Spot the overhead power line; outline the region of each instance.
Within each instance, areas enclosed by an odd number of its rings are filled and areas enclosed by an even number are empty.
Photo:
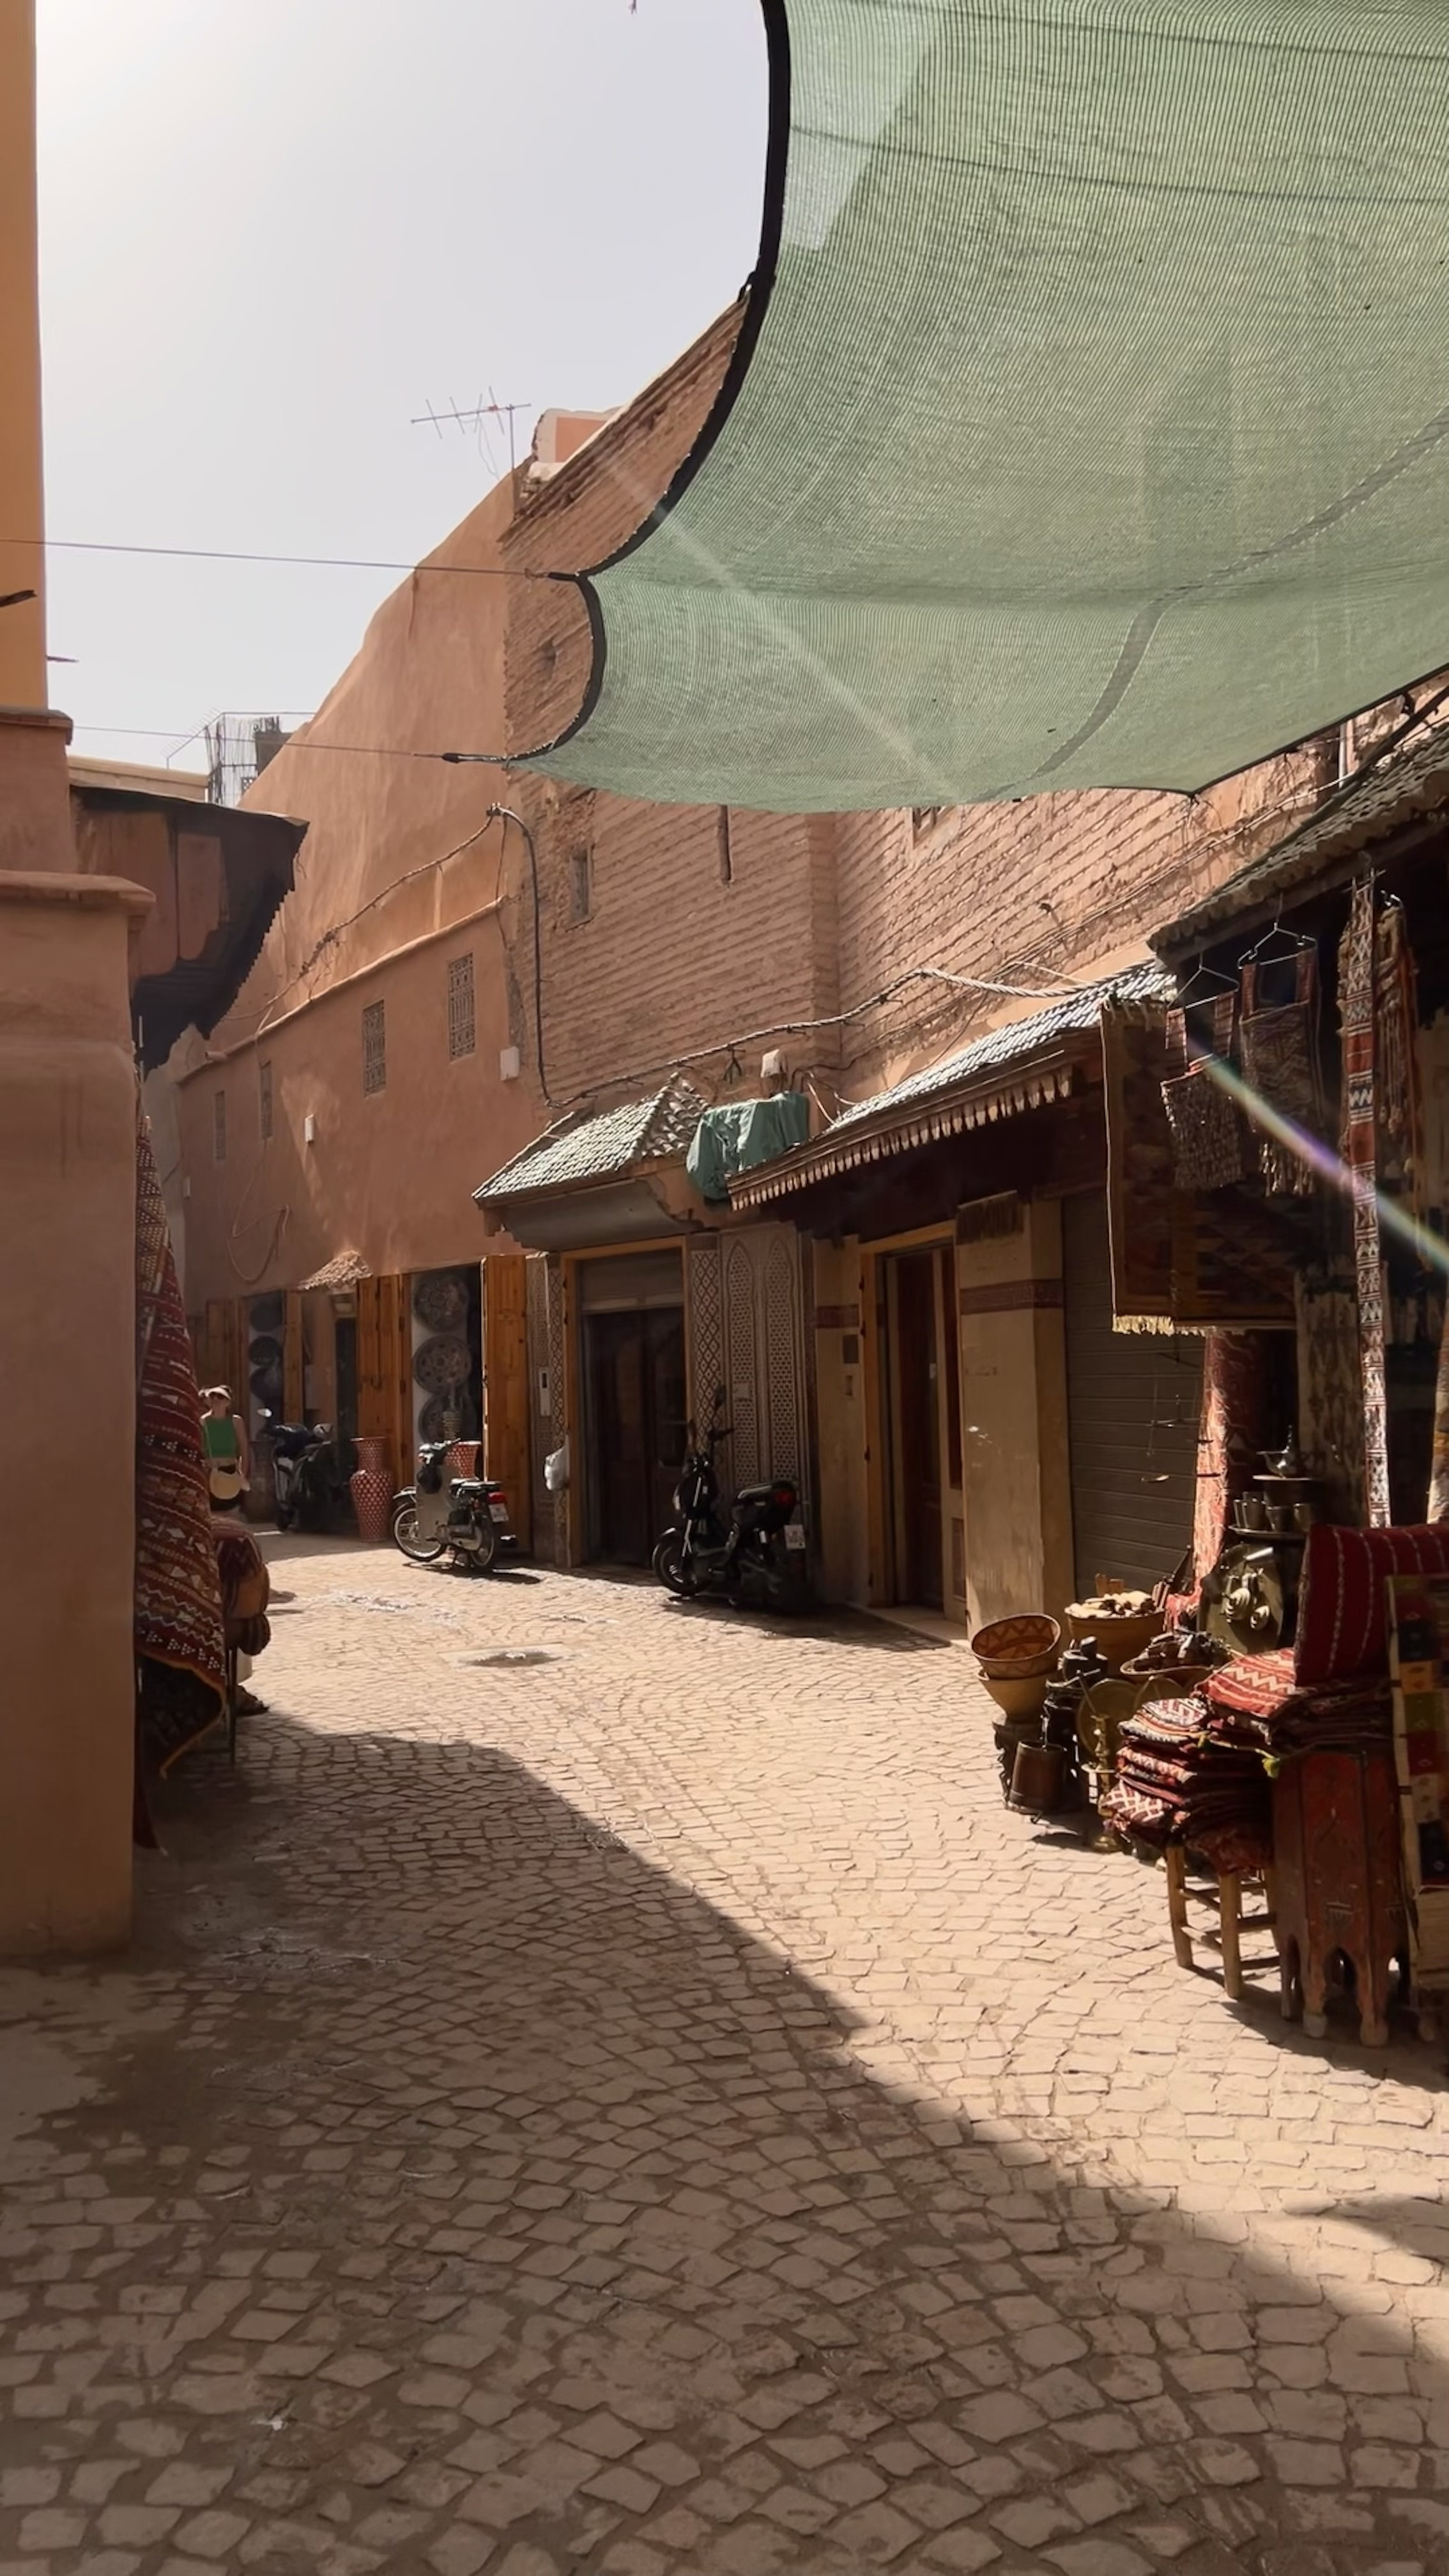
[[[444,563],[398,559],[327,557],[273,552],[31,537],[27,538],[0,538],[0,545],[29,545],[51,551],[78,551],[92,554],[306,568],[352,569],[417,574],[441,574],[540,582],[574,582],[576,574],[494,565]]]

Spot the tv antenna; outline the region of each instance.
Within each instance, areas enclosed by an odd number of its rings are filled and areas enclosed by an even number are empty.
[[[506,420],[510,473],[517,469],[515,417],[520,413],[533,412],[536,407],[528,402],[499,402],[489,387],[489,399],[480,398],[474,407],[459,407],[451,394],[446,405],[440,408],[429,401],[422,415],[412,416],[410,426],[433,426],[439,437],[444,437],[447,426],[457,426],[461,433],[473,428],[477,439],[478,451],[492,467],[494,463],[488,429],[489,422]]]

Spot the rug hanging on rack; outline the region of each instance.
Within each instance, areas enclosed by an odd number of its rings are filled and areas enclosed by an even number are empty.
[[[1446,1301],[1435,1388],[1431,1475],[1426,1518],[1432,1523],[1449,1521],[1449,1300]]]
[[[1403,1195],[1416,1215],[1421,1215],[1425,1161],[1423,1108],[1419,1065],[1416,975],[1402,903],[1391,900],[1381,909],[1376,926],[1375,965],[1377,1167],[1380,1183]]]
[[[226,1671],[221,1598],[200,1425],[200,1403],[186,1320],[147,1120],[138,1102],[136,1234],[137,1405],[135,1506],[134,1645],[137,1666],[139,1743],[148,1769],[163,1770],[222,1719],[225,1703]]]
[[[1323,1137],[1324,1115],[1319,1059],[1319,982],[1316,944],[1307,941],[1291,957],[1265,962],[1250,958],[1243,967],[1240,1048],[1244,1076],[1251,1090],[1279,1117],[1317,1141]],[[1311,1196],[1316,1182],[1312,1163],[1275,1136],[1264,1133],[1259,1137],[1258,1161],[1267,1190],[1276,1196]],[[1275,967],[1291,971],[1293,990],[1288,1001],[1267,1003],[1264,988]]]
[[[1376,1185],[1375,910],[1372,882],[1355,885],[1339,955],[1339,995],[1343,1072],[1342,1158],[1349,1171],[1352,1197],[1364,1441],[1364,1494],[1368,1527],[1387,1527],[1391,1521],[1387,1443],[1382,1248]]]
[[[1300,1271],[1296,1283],[1299,1372],[1299,1442],[1309,1469],[1321,1482],[1329,1520],[1352,1523],[1361,1509],[1365,1485],[1362,1376],[1359,1352],[1358,1305],[1352,1277],[1346,1266],[1341,1274],[1331,1269]]]
[[[1172,1135],[1176,1187],[1183,1190],[1212,1190],[1233,1185],[1244,1177],[1245,1161],[1241,1118],[1234,1100],[1215,1075],[1215,1064],[1232,1062],[1237,995],[1229,990],[1201,1003],[1167,1011],[1167,1070],[1162,1083],[1162,1097]],[[1204,1026],[1207,1044],[1200,1045],[1188,1022]]]
[[[1212,1570],[1226,1543],[1233,1501],[1251,1484],[1255,1458],[1267,1438],[1266,1411],[1267,1377],[1266,1352],[1261,1336],[1213,1329],[1203,1336],[1203,1391],[1194,1510],[1193,1571],[1197,1583]]]

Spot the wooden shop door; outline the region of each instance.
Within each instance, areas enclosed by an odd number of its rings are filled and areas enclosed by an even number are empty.
[[[526,1546],[531,1540],[531,1460],[527,1317],[527,1256],[520,1254],[488,1254],[483,1264],[483,1404],[485,1472],[505,1486],[515,1528]]]

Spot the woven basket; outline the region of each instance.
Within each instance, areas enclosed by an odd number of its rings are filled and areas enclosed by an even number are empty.
[[[1051,1672],[1056,1662],[1061,1633],[1059,1622],[1045,1614],[1020,1614],[984,1625],[970,1640],[984,1676],[1006,1680],[1025,1679]]]

